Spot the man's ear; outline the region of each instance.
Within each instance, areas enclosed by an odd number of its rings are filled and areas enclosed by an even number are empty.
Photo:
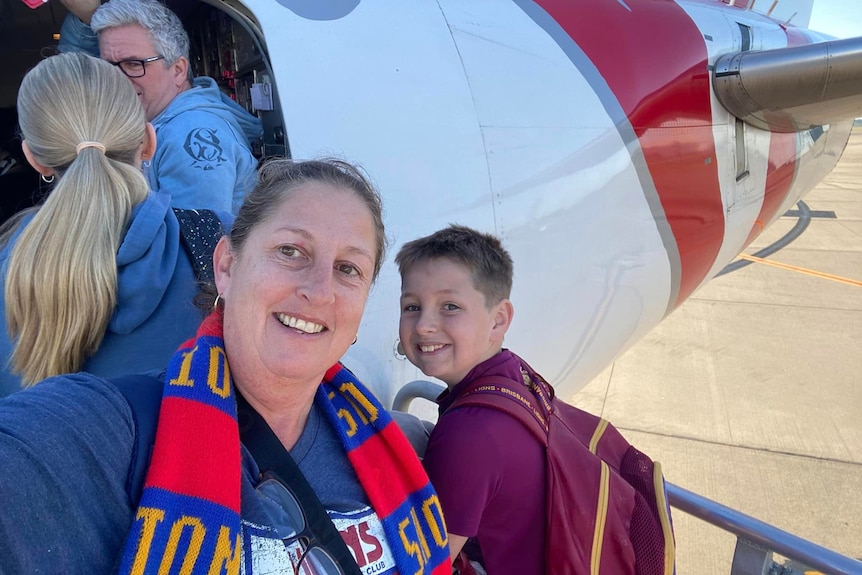
[[[48,177],[54,174],[54,170],[52,168],[45,166],[36,160],[29,147],[26,140],[22,140],[22,150],[28,163],[39,173],[43,176]]]
[[[188,81],[189,62],[186,57],[180,56],[171,66],[172,72],[174,76],[174,81],[177,87],[184,85]]]
[[[505,335],[510,326],[513,319],[514,313],[513,305],[509,299],[504,299],[496,305],[493,311],[494,324],[492,328],[491,335],[492,342],[493,341],[502,343]]]
[[[224,235],[219,241],[214,250],[213,257],[213,267],[216,286],[218,293],[227,299],[231,278],[232,270],[232,266],[235,260],[228,236]]]

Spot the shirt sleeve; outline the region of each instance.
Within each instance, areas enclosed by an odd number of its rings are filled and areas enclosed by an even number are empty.
[[[187,111],[158,129],[157,158],[153,163],[154,177],[150,177],[151,184],[156,191],[170,194],[172,207],[191,209],[204,208],[220,211],[233,212],[235,192],[239,189],[239,195],[244,195],[254,181],[240,181],[247,178],[247,174],[241,173],[242,167],[250,164],[251,153],[246,144],[240,141],[230,125],[213,113],[202,111]]]
[[[61,26],[60,37],[57,48],[59,52],[63,53],[74,52],[83,52],[95,57],[99,57],[100,53],[97,36],[89,26],[85,24],[70,12],[66,16]]]
[[[484,511],[500,491],[505,474],[505,458],[512,455],[510,447],[505,440],[512,433],[523,433],[520,422],[505,414],[481,407],[464,407],[444,415],[436,425],[431,435],[423,463],[440,500],[448,532],[472,538],[477,535]]]
[[[75,374],[48,379],[29,389],[17,392],[0,401],[0,562],[0,573],[45,572],[110,572],[131,523],[131,511],[125,489],[133,444],[133,426],[130,409],[124,397],[112,386],[90,374]]]

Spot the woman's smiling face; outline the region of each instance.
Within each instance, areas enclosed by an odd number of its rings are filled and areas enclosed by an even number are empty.
[[[356,336],[371,285],[377,255],[375,227],[368,206],[351,190],[313,181],[301,184],[287,192],[281,206],[252,230],[238,254],[230,250],[228,238],[223,238],[215,252],[216,283],[224,304],[224,338],[231,371],[239,382],[247,378],[278,378],[299,383],[319,383],[325,371],[342,357]]]

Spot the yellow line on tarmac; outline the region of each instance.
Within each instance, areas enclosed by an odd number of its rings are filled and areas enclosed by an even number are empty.
[[[862,287],[862,281],[854,280],[801,267],[785,264],[746,254],[739,254],[738,258],[750,261],[764,264],[792,271],[795,271],[816,277],[818,277],[857,287]]]

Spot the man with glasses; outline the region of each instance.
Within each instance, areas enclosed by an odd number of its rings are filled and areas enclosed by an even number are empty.
[[[158,0],[112,0],[100,6],[100,0],[61,0],[72,13],[61,29],[60,50],[92,49],[92,33],[98,41],[98,55],[115,65],[126,75],[135,87],[149,121],[155,126],[157,137],[157,149],[152,161],[144,163],[144,170],[153,191],[172,194],[172,206],[182,208],[205,208],[237,212],[247,191],[253,186],[257,161],[251,151],[251,143],[262,136],[261,122],[221,92],[213,79],[208,77],[193,78],[190,67],[188,37],[178,17]]]

